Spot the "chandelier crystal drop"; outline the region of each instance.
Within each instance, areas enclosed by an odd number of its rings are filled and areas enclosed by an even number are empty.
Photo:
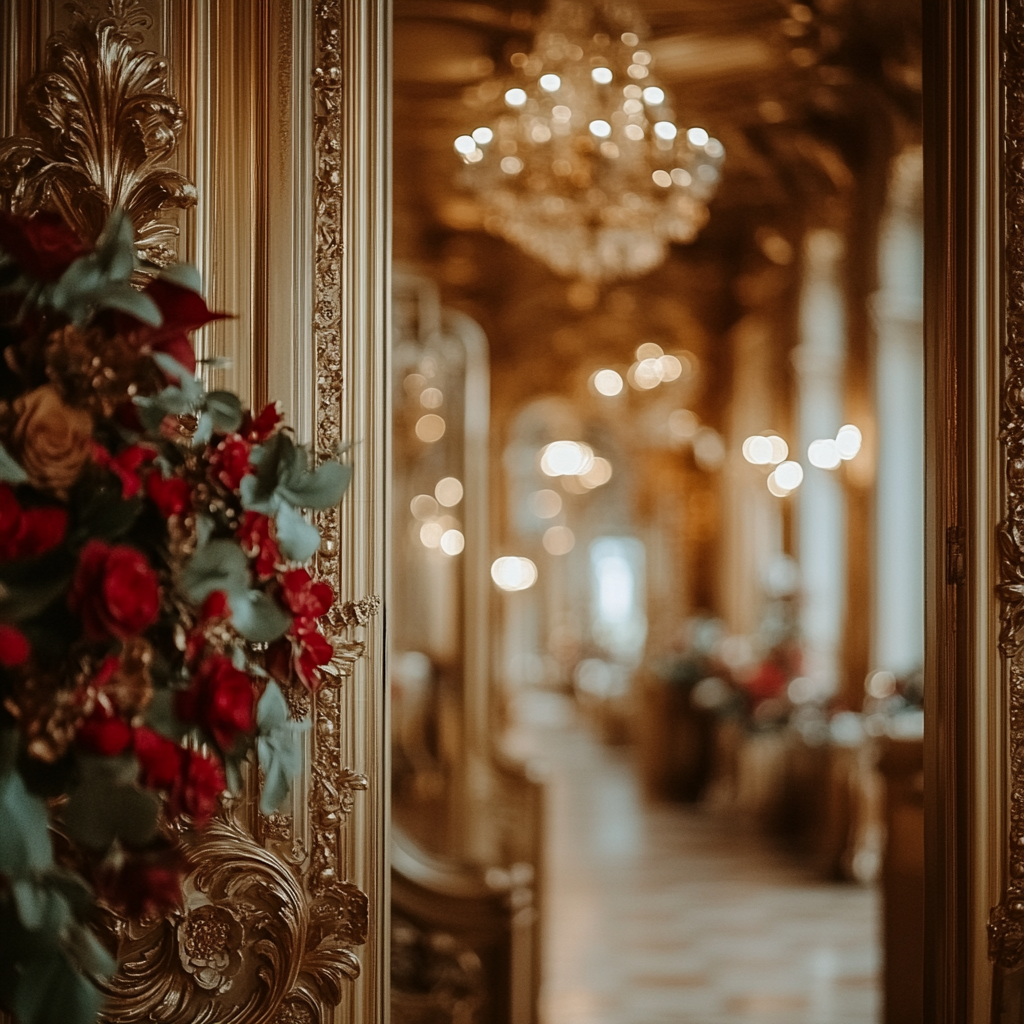
[[[643,25],[635,9],[621,4],[589,4],[572,0],[554,0],[541,22],[532,53],[513,53],[509,76],[484,82],[467,94],[467,102],[481,112],[481,125],[457,138],[453,146],[465,165],[461,181],[482,208],[484,229],[513,243],[561,275],[597,282],[641,275],[658,266],[666,257],[669,242],[691,242],[708,219],[707,204],[717,186],[725,148],[702,127],[679,128],[670,96],[655,80],[652,56],[642,42]]]

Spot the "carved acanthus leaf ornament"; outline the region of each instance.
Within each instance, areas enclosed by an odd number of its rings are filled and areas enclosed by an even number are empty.
[[[134,224],[140,257],[161,266],[174,261],[177,228],[163,218],[168,210],[189,208],[196,203],[196,187],[168,164],[185,123],[184,111],[167,90],[168,67],[165,58],[137,48],[152,20],[135,0],[111,0],[106,13],[88,12],[73,4],[74,24],[68,33],[56,33],[48,40],[46,66],[28,85],[21,108],[21,120],[31,134],[5,140],[0,147],[0,192],[7,208],[20,214],[45,209],[57,211],[87,242],[96,240],[114,207],[125,209]]]
[[[1008,0],[1004,7],[1002,80],[1004,95],[1003,150],[1005,334],[1000,437],[1005,449],[1006,514],[999,528],[1000,583],[998,589],[1001,608],[1000,648],[1009,677],[1009,824],[1008,879],[1002,900],[991,912],[989,926],[989,956],[1003,968],[1011,971],[1024,964],[1024,0]]]

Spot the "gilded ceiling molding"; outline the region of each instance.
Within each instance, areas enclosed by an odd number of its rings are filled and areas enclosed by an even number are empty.
[[[379,608],[379,599],[371,597],[332,608],[324,629],[336,652],[319,692],[293,713],[312,712],[311,757],[303,794],[294,803],[307,808],[302,822],[287,813],[259,814],[255,772],[243,796],[226,802],[217,820],[201,834],[184,833],[179,837],[195,867],[184,883],[184,907],[167,918],[132,923],[109,916],[106,922],[118,948],[119,970],[108,987],[104,1019],[112,1024],[314,1024],[328,1021],[361,967],[354,949],[367,941],[368,896],[344,878],[343,833],[357,794],[369,781],[345,766],[346,711],[342,691],[365,647],[357,637]],[[167,60],[137,47],[153,21],[136,0],[110,0],[104,14],[75,7],[72,31],[54,34],[47,44],[47,68],[28,85],[20,119],[37,135],[0,142],[0,200],[19,213],[46,208],[61,212],[85,238],[96,238],[111,208],[125,207],[134,222],[142,257],[163,265],[174,260],[177,228],[163,219],[170,210],[195,205],[195,187],[166,164],[175,150],[186,114],[166,90]],[[343,10],[339,0],[320,0],[316,9],[314,47],[314,200],[313,309],[316,365],[315,443],[318,451],[337,451],[341,444],[342,346],[341,342],[342,178],[341,39]],[[316,572],[339,592],[342,566],[339,511],[317,513],[323,542]]]
[[[998,592],[1001,608],[1000,651],[1009,674],[1009,838],[1006,884],[1002,901],[991,911],[989,925],[989,956],[1006,971],[1024,965],[1024,0],[1008,0],[1005,6],[1001,45],[1003,98],[1002,147],[1005,319],[1000,439],[1005,449],[1006,504],[998,535],[1000,566]]]
[[[183,110],[167,89],[168,65],[164,57],[138,48],[153,20],[136,0],[110,0],[104,13],[70,4],[74,22],[69,32],[56,32],[47,42],[45,68],[29,82],[20,109],[20,121],[32,134],[13,137],[0,144],[0,195],[8,210],[23,213],[46,209],[58,211],[85,241],[95,241],[114,207],[126,210],[135,226],[139,256],[160,266],[174,262],[177,228],[164,218],[169,210],[190,208],[196,204],[196,186],[167,163],[177,144],[186,119]]]

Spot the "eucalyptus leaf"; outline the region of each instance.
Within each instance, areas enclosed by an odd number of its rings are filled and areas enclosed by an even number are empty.
[[[162,269],[158,276],[176,286],[198,293],[202,292],[202,282],[201,277],[197,269],[189,263],[176,263]]]
[[[113,282],[96,290],[94,300],[98,308],[115,309],[128,314],[140,321],[154,327],[160,326],[162,322],[162,315],[158,306],[149,296],[124,282]]]
[[[95,1024],[104,999],[98,988],[80,972],[62,949],[56,949],[23,961],[22,970],[10,1005],[20,1024]]]
[[[134,231],[132,222],[123,208],[116,208],[111,213],[97,242],[97,246],[93,255],[108,280],[119,281],[129,280],[135,268],[136,262],[134,243]]]
[[[203,412],[199,419],[191,440],[192,447],[204,446],[212,438],[214,427],[214,420],[208,413]]]
[[[237,631],[246,639],[258,643],[269,643],[283,635],[291,624],[292,618],[274,599],[260,591],[252,590],[240,593],[229,593],[228,599],[232,614],[232,623]]]
[[[295,506],[303,508],[323,509],[333,507],[339,503],[351,480],[352,468],[334,461],[326,461],[312,472],[306,472],[288,479],[277,489],[284,500]]]
[[[131,756],[111,757],[81,756],[81,781],[72,791],[62,811],[63,823],[71,837],[83,845],[99,851],[106,851],[115,840],[121,840],[139,846],[149,841],[155,833],[160,804],[157,796],[134,786],[138,773],[138,763]]]
[[[320,546],[321,540],[319,530],[305,519],[301,514],[289,505],[281,503],[276,515],[277,539],[280,547],[286,558],[293,561],[306,562],[316,553]]]
[[[243,551],[234,541],[226,539],[213,540],[198,548],[183,570],[181,576],[181,588],[188,599],[197,604],[203,601],[214,591],[221,590],[229,594],[246,593],[249,583],[248,561]]]
[[[1,444],[0,447],[0,481],[15,484],[20,484],[26,482],[28,478],[24,470],[7,451]]]
[[[277,683],[271,680],[267,686],[257,706],[257,754],[264,776],[260,805],[262,812],[268,814],[278,809],[287,797],[292,783],[301,770],[303,750],[302,734],[309,729],[309,722],[295,722],[289,718],[287,703]]]
[[[52,847],[49,834],[46,804],[28,792],[19,774],[14,770],[0,778],[0,821],[4,821],[4,828],[0,832],[0,872],[12,878],[48,869],[52,864]]]
[[[48,814],[45,802],[29,793],[17,771],[10,770],[0,778],[0,872],[10,878],[17,878],[49,869],[53,863],[52,847],[48,827]]]
[[[202,381],[185,367],[167,353],[159,352],[153,352],[152,357],[160,369],[169,377],[178,380],[178,386],[193,409],[200,407],[206,392]]]
[[[67,929],[73,919],[71,907],[65,895],[55,888],[41,883],[33,879],[22,878],[13,880],[11,887],[17,911],[23,926],[32,931],[41,931],[56,938]]]
[[[228,391],[214,391],[208,393],[206,397],[206,411],[211,416],[216,430],[221,433],[231,433],[238,430],[243,418],[243,412],[241,402],[238,396]]]

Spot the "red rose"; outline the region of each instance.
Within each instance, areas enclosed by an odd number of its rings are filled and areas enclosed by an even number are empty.
[[[161,516],[165,518],[185,512],[191,506],[191,489],[187,480],[179,477],[164,478],[159,471],[154,471],[147,477],[147,492],[149,497],[155,504]]]
[[[94,538],[83,548],[68,598],[69,608],[81,616],[87,638],[95,640],[117,638],[122,640],[137,635],[156,622],[159,613],[160,597],[157,576],[142,554],[134,548],[124,545],[110,546]]]
[[[200,666],[189,690],[177,693],[175,705],[177,714],[184,721],[199,724],[211,733],[222,749],[229,749],[238,734],[251,732],[254,727],[254,693],[251,679],[232,665],[230,659],[221,655],[213,655]]]
[[[315,618],[322,616],[329,610],[334,600],[333,589],[326,583],[313,581],[309,573],[304,569],[294,569],[282,575],[282,594],[284,602],[294,615]]]
[[[262,443],[271,435],[282,418],[278,403],[272,403],[265,406],[258,416],[253,418],[250,410],[246,412],[239,432],[244,438],[252,443]]]
[[[223,486],[233,491],[239,488],[242,478],[252,471],[249,460],[252,446],[236,434],[225,438],[218,444],[210,460],[211,470],[214,476]]]
[[[206,757],[194,751],[185,751],[184,768],[172,803],[191,816],[195,824],[200,826],[206,823],[218,809],[220,797],[227,785],[222,767],[215,759]]]
[[[46,212],[37,213],[31,217],[23,217],[0,211],[0,246],[19,266],[27,276],[49,282],[57,281],[71,263],[85,253],[86,249],[81,240],[59,215]]]
[[[255,557],[257,575],[262,579],[268,579],[275,574],[276,566],[284,560],[279,547],[272,533],[272,521],[268,516],[248,510],[244,515],[237,536],[243,551],[251,558]]]
[[[28,658],[31,652],[29,642],[22,632],[14,626],[6,624],[0,624],[0,665],[6,668],[12,668],[24,663]]]
[[[6,485],[0,485],[0,560],[4,561],[37,556],[54,547],[64,539],[67,523],[67,512],[62,507],[46,506],[25,510],[20,507],[11,488]]]
[[[179,779],[182,771],[183,749],[178,744],[147,727],[140,727],[135,730],[133,738],[133,750],[140,765],[142,786],[152,789],[171,789]]]
[[[132,742],[132,728],[124,721],[118,717],[99,709],[78,726],[77,737],[79,742],[86,750],[105,756],[115,756],[124,752]]]
[[[66,533],[68,514],[64,508],[47,506],[23,510],[21,518],[20,541],[20,557],[34,557],[49,551],[63,541]]]

